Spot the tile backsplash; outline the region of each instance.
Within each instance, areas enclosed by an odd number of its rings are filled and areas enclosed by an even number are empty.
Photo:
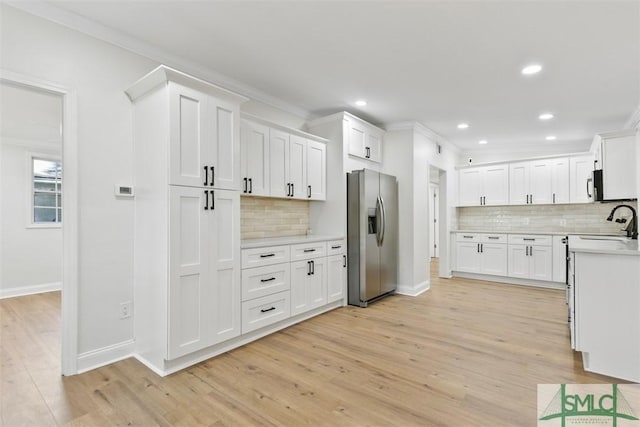
[[[555,205],[462,207],[457,210],[457,226],[459,230],[517,231],[554,232],[625,234],[620,230],[629,223],[623,224],[605,221],[611,211],[619,202],[606,203],[573,204]],[[631,210],[621,207],[616,213],[616,218],[625,216],[629,222],[631,218]],[[631,205],[637,211],[637,201],[623,203]]]
[[[241,197],[241,239],[248,239],[305,235],[309,226],[309,201],[254,197]]]

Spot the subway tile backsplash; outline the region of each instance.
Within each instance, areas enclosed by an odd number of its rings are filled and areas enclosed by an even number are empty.
[[[605,221],[611,211],[619,202],[614,202],[602,203],[551,205],[462,207],[457,208],[457,226],[459,230],[473,230],[502,231],[506,232],[513,231],[554,232],[625,234],[621,229],[629,223],[622,224]],[[622,207],[616,213],[616,218],[625,216],[629,222],[631,218],[631,210]],[[637,202],[623,202],[632,206],[637,210]]]
[[[241,239],[248,239],[293,236],[306,234],[309,227],[309,201],[303,200],[295,200],[241,196]]]

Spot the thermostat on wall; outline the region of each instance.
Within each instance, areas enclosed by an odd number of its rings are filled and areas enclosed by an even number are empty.
[[[115,196],[118,197],[134,197],[134,191],[132,186],[128,186],[116,185],[115,188]]]

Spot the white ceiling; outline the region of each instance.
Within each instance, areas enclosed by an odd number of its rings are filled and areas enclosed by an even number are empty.
[[[142,41],[160,51],[221,74],[304,109],[313,116],[346,110],[380,124],[419,121],[464,150],[508,151],[531,150],[568,151],[587,150],[594,133],[622,128],[640,103],[640,1],[519,1],[228,1],[73,1],[55,1],[50,4]],[[545,67],[539,75],[526,77],[520,74],[521,67],[536,61]],[[555,113],[555,119],[543,123],[536,117],[546,110]],[[471,128],[461,131],[455,127],[459,121],[469,122]],[[353,101],[364,97],[369,104],[357,109]],[[558,136],[555,142],[544,141],[549,134]],[[479,148],[478,139],[486,139],[490,143]]]
[[[7,137],[13,143],[57,145],[61,145],[62,99],[60,95],[53,94],[4,83],[0,83],[0,135],[4,141]]]

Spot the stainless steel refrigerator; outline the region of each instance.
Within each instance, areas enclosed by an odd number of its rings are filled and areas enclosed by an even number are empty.
[[[395,177],[370,170],[364,169],[347,173],[347,211],[348,263],[348,304],[365,307],[371,302],[395,291],[397,285],[398,229],[398,207],[397,182]]]

